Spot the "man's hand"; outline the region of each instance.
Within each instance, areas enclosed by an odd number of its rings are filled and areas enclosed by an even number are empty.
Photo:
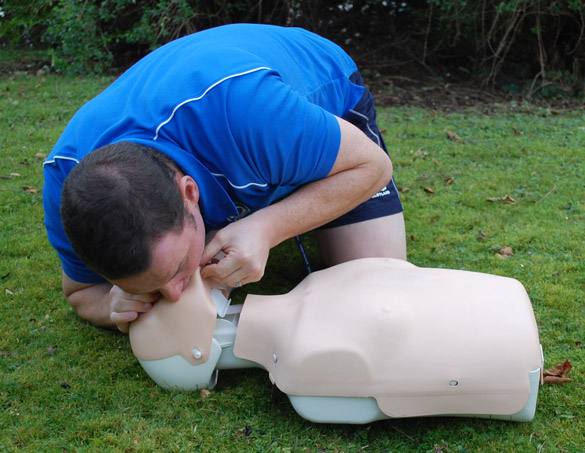
[[[152,304],[160,299],[160,294],[142,294],[138,295],[125,292],[117,286],[113,285],[109,293],[111,299],[110,306],[110,318],[120,331],[127,333],[129,329],[129,324],[133,321],[138,318],[139,314],[147,312],[152,308]]]
[[[202,269],[201,278],[214,278],[233,288],[244,284],[259,281],[264,273],[270,249],[273,245],[269,234],[262,224],[256,220],[259,216],[252,214],[250,216],[233,223],[218,231],[205,247],[201,260]],[[224,256],[218,260],[216,256],[223,253]]]
[[[110,329],[118,328],[122,332],[128,332],[129,323],[138,317],[140,313],[149,311],[153,303],[157,301],[160,296],[154,294],[136,295],[125,292],[118,287],[107,282],[95,284],[85,284],[73,280],[63,273],[63,292],[69,303],[81,318],[97,326]]]

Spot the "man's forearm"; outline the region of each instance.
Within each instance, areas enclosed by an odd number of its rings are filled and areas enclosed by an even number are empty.
[[[265,229],[270,238],[271,248],[290,237],[315,229],[344,214],[371,197],[387,184],[392,175],[392,164],[384,152],[380,149],[359,130],[341,120],[343,142],[338,160],[331,173],[325,178],[305,185],[286,198],[251,215],[249,220],[257,222],[259,226],[270,226]]]
[[[270,248],[274,247],[284,240],[317,228],[335,219],[349,211],[375,194],[388,182],[389,178],[383,182],[370,187],[369,191],[361,192],[359,197],[352,190],[355,185],[353,180],[356,175],[351,176],[341,173],[328,178],[305,185],[290,196],[250,216],[249,221],[265,226],[266,233],[270,239]]]
[[[112,329],[117,327],[110,318],[110,290],[113,286],[109,283],[103,283],[91,285],[82,285],[70,279],[63,273],[63,290],[66,298],[70,305],[75,309],[77,314],[83,319],[97,326]]]

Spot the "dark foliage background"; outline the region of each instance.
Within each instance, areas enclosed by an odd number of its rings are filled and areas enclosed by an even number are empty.
[[[5,47],[22,47],[50,50],[50,68],[57,72],[77,74],[99,73],[123,69],[151,50],[178,37],[211,27],[234,22],[251,22],[304,27],[331,39],[344,47],[370,77],[388,76],[418,78],[430,77],[447,81],[471,81],[486,87],[496,87],[528,95],[582,95],[584,88],[585,58],[585,2],[578,0],[417,0],[392,1],[382,0],[327,1],[309,0],[39,0],[33,2],[20,0],[0,0],[0,44]]]

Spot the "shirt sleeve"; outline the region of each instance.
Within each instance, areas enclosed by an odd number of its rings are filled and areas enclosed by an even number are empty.
[[[45,163],[44,171],[43,203],[45,214],[45,224],[49,241],[50,243],[57,252],[61,262],[63,270],[67,276],[77,282],[93,284],[94,283],[103,283],[105,279],[92,271],[78,258],[69,242],[63,228],[61,220],[60,211],[61,191],[65,177],[76,162],[66,158],[54,158],[53,160]]]
[[[248,163],[256,169],[260,178],[273,187],[297,187],[309,182],[325,178],[331,170],[338,154],[341,138],[339,125],[334,115],[300,95],[282,81],[275,71],[262,71],[247,77],[234,80],[229,90],[229,100],[227,112],[230,132],[238,148]]]

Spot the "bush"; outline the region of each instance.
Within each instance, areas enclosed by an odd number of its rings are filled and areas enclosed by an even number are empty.
[[[62,0],[52,9],[47,21],[47,30],[42,39],[51,46],[52,66],[58,72],[64,72],[73,74],[94,73],[104,72],[111,64],[113,60],[113,53],[109,50],[108,39],[112,39],[101,33],[100,9],[94,3],[81,0]]]
[[[488,86],[525,86],[525,94],[546,93],[551,84],[550,74],[565,74],[564,82],[575,80],[569,91],[581,91],[585,65],[585,4],[579,0],[475,0],[456,2],[449,0],[361,0],[329,2],[314,0],[276,0],[272,3],[253,0],[40,0],[31,4],[22,0],[5,0],[0,12],[5,15],[0,22],[0,39],[5,44],[49,47],[52,52],[53,66],[56,71],[72,73],[100,73],[113,66],[117,69],[129,65],[149,51],[175,38],[218,25],[236,22],[253,22],[304,27],[331,39],[345,47],[361,67],[376,73],[412,73],[438,76],[447,74],[479,80]]]

